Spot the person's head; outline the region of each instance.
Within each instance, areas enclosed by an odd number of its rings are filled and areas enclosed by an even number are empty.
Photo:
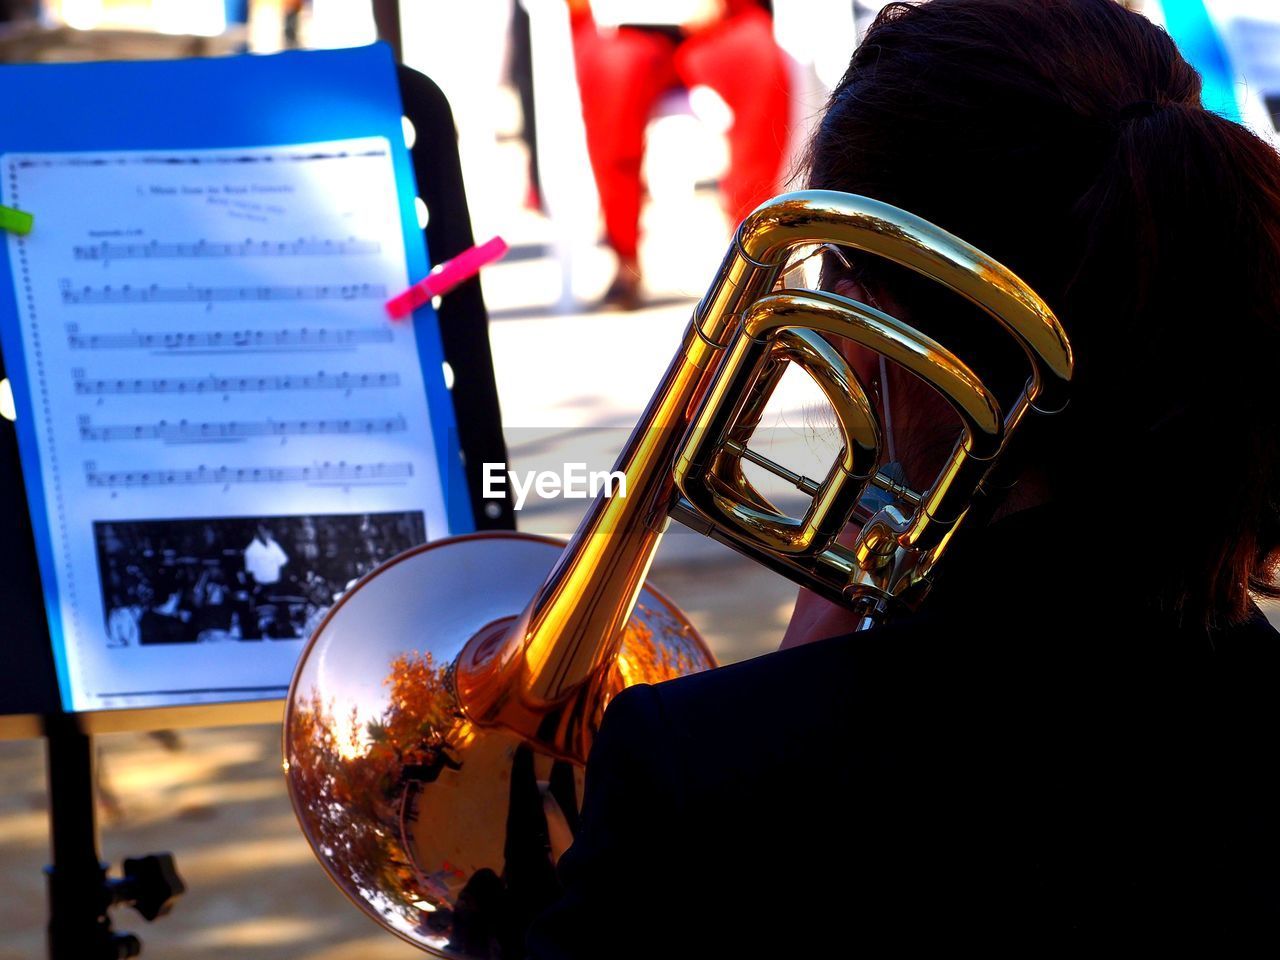
[[[1133,585],[1148,600],[1194,624],[1237,619],[1248,611],[1248,586],[1266,589],[1280,537],[1280,407],[1270,393],[1280,366],[1280,157],[1253,133],[1201,107],[1199,77],[1165,32],[1111,0],[932,0],[892,4],[879,15],[834,92],[810,150],[810,186],[862,194],[903,207],[958,235],[1010,267],[1040,293],[1062,320],[1076,351],[1077,369],[1068,413],[1030,424],[1020,464],[1042,496],[1091,513],[1097,551],[1122,555],[1152,571]],[[992,321],[936,285],[883,261],[859,257],[843,281],[889,304],[974,366],[1007,405],[1026,379],[1026,362]],[[912,436],[916,461],[935,458],[943,435],[931,426],[937,407],[903,382],[908,401],[898,417],[899,448]]]

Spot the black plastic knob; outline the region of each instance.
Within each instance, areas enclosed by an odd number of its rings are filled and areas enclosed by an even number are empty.
[[[123,860],[122,900],[133,906],[144,919],[151,921],[170,912],[177,897],[186,891],[185,884],[179,875],[172,854],[160,853],[138,858],[131,858]]]
[[[138,937],[130,933],[113,934],[112,939],[115,949],[117,960],[129,960],[141,956],[142,944]]]

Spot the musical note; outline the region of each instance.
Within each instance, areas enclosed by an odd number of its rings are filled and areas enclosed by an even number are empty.
[[[148,424],[125,424],[94,426],[84,421],[80,427],[81,440],[93,442],[104,442],[124,440],[162,440],[166,442],[212,442],[260,437],[365,434],[386,434],[402,432],[408,428],[405,418],[397,415],[389,417],[299,420],[229,421],[212,421],[192,422],[184,419],[174,422],[164,420]]]
[[[67,333],[67,345],[74,350],[142,349],[170,351],[190,350],[238,352],[268,348],[297,350],[340,349],[363,344],[392,343],[394,331],[387,326],[361,328],[304,327],[295,329],[180,332],[83,334],[77,331]]]
[[[309,390],[337,390],[395,388],[400,385],[400,374],[393,372],[328,374],[324,372],[312,374],[259,375],[151,378],[79,378],[75,380],[75,393],[86,396],[149,394],[208,395],[231,393]]]
[[[157,284],[141,287],[126,284],[119,286],[84,286],[77,288],[64,279],[59,286],[62,303],[68,306],[94,305],[247,302],[283,302],[374,299],[385,300],[387,296],[385,285],[368,283],[352,284],[280,286],[201,286],[163,287]]]
[[[133,259],[211,258],[234,257],[284,257],[373,255],[381,252],[382,246],[378,241],[350,238],[343,240],[254,241],[249,239],[238,243],[222,243],[203,240],[192,242],[163,242],[156,240],[145,243],[111,243],[105,241],[99,244],[73,247],[73,259],[85,261],[103,261]]]
[[[145,487],[211,484],[223,485],[253,483],[288,483],[357,485],[402,480],[413,477],[413,464],[408,462],[347,463],[340,461],[301,466],[217,467],[135,469],[123,470],[99,470],[87,465],[85,472],[87,485],[97,488]]]

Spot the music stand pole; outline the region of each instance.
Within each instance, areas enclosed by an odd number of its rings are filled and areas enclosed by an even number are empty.
[[[79,729],[75,716],[63,714],[46,717],[46,733],[52,853],[52,864],[47,870],[50,914],[46,937],[50,960],[118,960],[139,955],[141,945],[136,935],[114,933],[108,911],[113,901],[105,864],[101,862],[98,851],[91,738]]]

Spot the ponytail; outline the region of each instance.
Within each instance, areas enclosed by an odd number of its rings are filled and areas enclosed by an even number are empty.
[[[1248,130],[1200,107],[1196,87],[1184,101],[1146,104],[1116,113],[1115,152],[1073,211],[1084,253],[1063,297],[1063,312],[1077,320],[1072,334],[1080,356],[1079,389],[1086,423],[1107,425],[1107,460],[1126,469],[1120,485],[1139,474],[1148,487],[1122,506],[1142,540],[1129,546],[1149,554],[1151,599],[1184,621],[1207,625],[1244,619],[1251,611],[1249,591],[1276,596],[1275,558],[1280,541],[1280,508],[1275,491],[1280,473],[1280,409],[1272,390],[1280,363],[1280,155]]]

